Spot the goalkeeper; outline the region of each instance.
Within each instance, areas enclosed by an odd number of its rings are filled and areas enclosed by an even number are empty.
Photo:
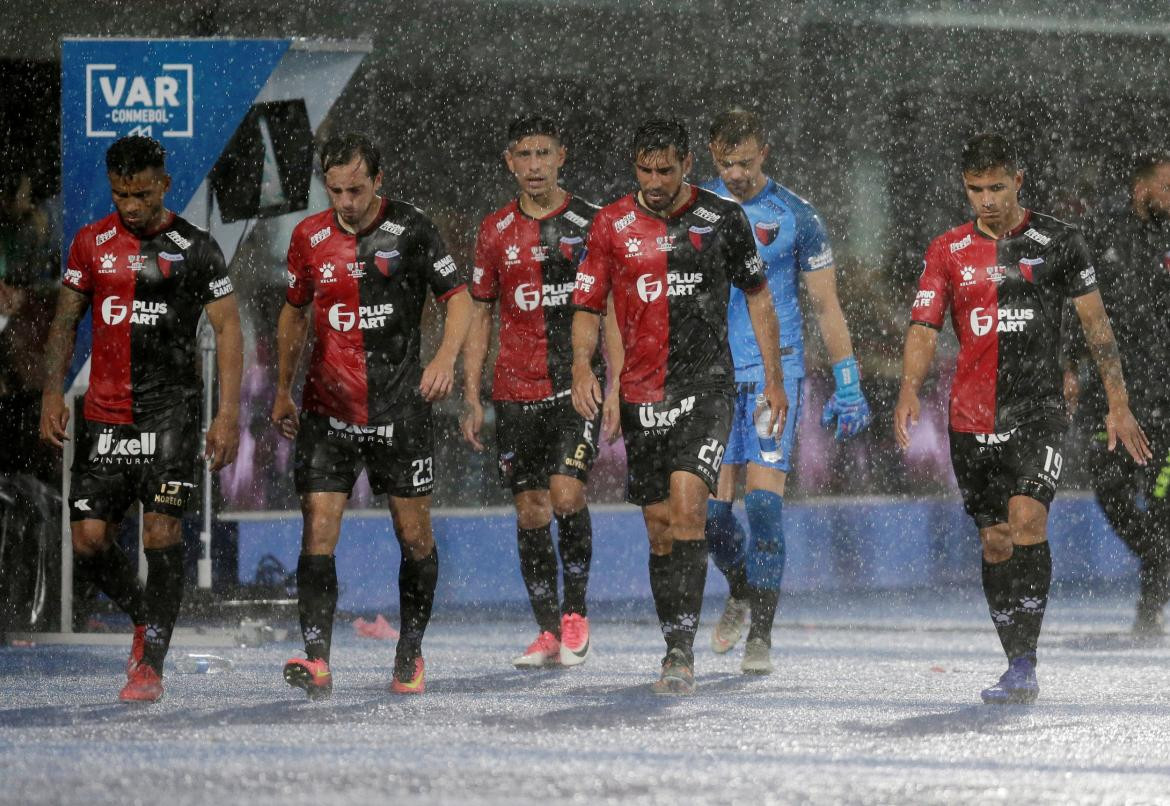
[[[822,425],[835,428],[838,441],[862,432],[871,421],[847,327],[837,296],[833,257],[824,227],[813,206],[764,174],[764,165],[769,153],[767,137],[755,114],[735,107],[716,116],[711,127],[709,148],[719,176],[703,186],[741,203],[752,225],[779,319],[784,384],[790,405],[779,439],[780,455],[776,462],[763,459],[754,425],[756,392],[763,380],[762,363],[742,291],[732,288],[729,309],[729,339],[734,362],[737,394],[734,418],[719,478],[717,495],[708,502],[706,536],[715,564],[727,578],[731,592],[711,640],[714,652],[727,653],[738,642],[750,612],[750,622],[741,670],[752,675],[771,673],[770,636],[778,600],[785,553],[782,514],[786,476],[791,467],[797,422],[800,418],[804,369],[802,322],[798,296],[798,276],[802,276],[833,367],[836,390],[823,409]],[[732,511],[738,467],[744,466],[749,539]]]

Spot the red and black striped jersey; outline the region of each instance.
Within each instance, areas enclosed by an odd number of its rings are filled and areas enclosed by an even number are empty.
[[[492,399],[530,402],[544,399],[571,388],[572,351],[571,347],[572,295],[578,266],[584,254],[589,226],[599,208],[570,194],[559,209],[538,220],[524,213],[516,199],[485,218],[479,229],[471,295],[483,303],[499,300],[499,351],[494,374]],[[600,369],[600,354],[595,355],[595,369]]]
[[[365,230],[355,235],[341,228],[332,209],[305,218],[295,229],[289,245],[287,302],[297,308],[313,303],[315,342],[307,374],[302,403],[305,410],[359,425],[381,425],[423,409],[426,404],[417,388],[422,376],[420,325],[427,288],[442,302],[466,286],[436,227],[418,208],[404,202],[382,199],[379,215]]]
[[[620,380],[620,399],[630,403],[656,402],[695,392],[731,389],[734,375],[727,334],[727,312],[731,283],[750,294],[765,288],[766,281],[748,217],[737,203],[692,185],[688,202],[670,218],[661,218],[640,205],[633,193],[599,210],[589,233],[586,256],[578,270],[573,300],[575,307],[595,313],[605,313],[607,298],[612,290],[617,324],[622,336],[625,358]]]
[[[1095,273],[1083,238],[1077,228],[1046,215],[1026,210],[1023,222],[1003,239],[992,239],[969,222],[935,239],[928,248],[910,320],[915,323],[940,329],[948,309],[961,348],[950,398],[950,429],[972,433],[1004,433],[1026,422],[1064,414],[1063,375],[1061,357],[1065,300],[1096,291]]]
[[[116,212],[79,230],[71,244],[62,285],[90,297],[93,333],[89,386],[83,411],[88,420],[111,424],[134,424],[141,415],[172,407],[179,397],[197,393],[202,385],[196,366],[196,330],[204,305],[234,292],[220,247],[208,233],[173,213],[162,229],[141,238],[127,230]]]

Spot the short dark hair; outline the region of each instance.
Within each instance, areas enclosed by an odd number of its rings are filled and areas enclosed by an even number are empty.
[[[118,139],[107,150],[105,157],[107,172],[122,177],[129,177],[152,168],[165,170],[166,150],[156,139],[139,135],[133,135]]]
[[[359,156],[364,161],[369,177],[375,177],[380,173],[381,152],[366,135],[359,133],[349,133],[329,138],[320,148],[320,161],[323,174],[334,167],[347,165]]]
[[[562,141],[562,131],[558,121],[550,116],[540,113],[533,113],[518,117],[509,124],[507,132],[507,142],[508,148],[527,136],[547,136],[555,140],[559,143]]]
[[[690,152],[688,133],[682,123],[674,119],[652,119],[643,123],[636,132],[633,141],[632,157],[636,160],[643,154],[664,151],[674,147],[681,160]]]
[[[1137,182],[1151,179],[1160,166],[1170,164],[1170,151],[1158,150],[1140,154],[1134,161],[1131,173],[1131,183],[1136,184]]]
[[[961,156],[961,169],[963,173],[980,174],[1002,166],[1008,173],[1016,173],[1019,163],[1016,147],[1004,135],[994,132],[983,132],[975,135],[964,144]]]
[[[762,124],[755,113],[739,106],[735,106],[720,112],[713,120],[710,129],[709,136],[711,144],[719,144],[731,147],[739,146],[754,138],[760,146],[766,145],[766,135]]]

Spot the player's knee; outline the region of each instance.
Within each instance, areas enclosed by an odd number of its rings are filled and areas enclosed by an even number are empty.
[[[99,522],[94,527],[86,526],[79,528],[75,527],[72,531],[71,540],[74,554],[79,557],[91,557],[105,550],[110,544],[104,524]]]
[[[993,564],[1007,561],[1011,558],[1013,546],[1012,533],[1005,523],[994,527],[981,530],[980,534],[984,557],[988,562]]]
[[[554,485],[550,491],[551,505],[552,510],[555,515],[563,517],[578,512],[586,506],[584,487],[580,485],[573,486],[565,485]]]
[[[538,529],[550,524],[552,519],[552,508],[546,496],[519,495],[515,500],[518,527],[522,529]]]

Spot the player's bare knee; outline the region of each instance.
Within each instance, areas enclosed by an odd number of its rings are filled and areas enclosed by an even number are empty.
[[[579,483],[575,485],[552,485],[550,492],[552,510],[558,516],[571,515],[583,509],[586,505],[584,486]]]
[[[980,535],[984,558],[990,563],[998,563],[1007,561],[1011,558],[1013,545],[1011,530],[1007,524],[999,524],[993,527],[981,530]]]
[[[181,521],[177,518],[165,516],[154,513],[147,513],[144,518],[143,527],[143,543],[145,548],[152,549],[166,548],[181,543],[182,539],[182,528]]]
[[[516,495],[515,502],[517,514],[517,523],[520,529],[538,529],[550,524],[552,517],[552,510],[547,493],[538,494],[536,490]]]
[[[71,533],[73,551],[76,556],[83,557],[90,557],[105,551],[108,546],[112,545],[112,540],[103,522],[97,521],[87,521],[74,524]]]

